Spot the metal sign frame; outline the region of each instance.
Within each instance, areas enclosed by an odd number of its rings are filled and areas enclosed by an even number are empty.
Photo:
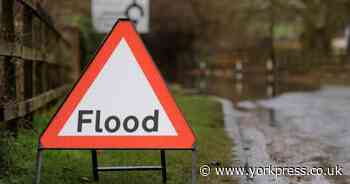
[[[98,164],[98,160],[96,152],[96,150],[91,150],[92,172],[93,177],[95,181],[99,181],[99,172],[112,171],[159,171],[160,169],[162,176],[162,181],[164,184],[167,182],[166,159],[165,151],[167,150],[165,150],[161,149],[156,151],[160,151],[160,155],[161,165],[159,166],[110,166],[106,167],[106,166],[99,167]],[[39,148],[37,151],[36,162],[36,173],[33,182],[33,184],[40,184],[42,171],[43,161],[43,152],[48,149],[43,149]],[[192,169],[191,178],[191,184],[196,184],[197,176],[197,150],[195,144],[191,150],[192,154],[192,166],[191,171]],[[133,150],[157,150],[155,149],[130,149]],[[188,151],[190,149],[167,149],[170,150],[186,150]],[[128,150],[122,149],[107,149],[110,150],[122,150],[126,151]],[[62,149],[53,149],[55,150],[64,150]],[[64,149],[67,150],[74,150],[72,149]],[[88,150],[90,149],[85,149]]]

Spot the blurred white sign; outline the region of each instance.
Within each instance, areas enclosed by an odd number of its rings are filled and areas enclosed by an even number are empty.
[[[102,33],[109,33],[116,21],[120,18],[128,18],[136,24],[136,28],[139,33],[148,33],[149,31],[149,0],[92,0],[92,12],[93,24],[96,31]]]

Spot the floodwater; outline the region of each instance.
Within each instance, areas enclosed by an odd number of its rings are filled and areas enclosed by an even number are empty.
[[[337,166],[342,168],[343,176],[281,176],[277,177],[273,176],[257,176],[254,178],[247,178],[244,183],[267,184],[346,184],[350,183],[350,87],[336,86],[323,86],[318,89],[314,87],[306,86],[294,83],[282,82],[278,85],[277,96],[273,98],[267,98],[266,93],[266,83],[257,77],[251,76],[255,79],[244,85],[241,93],[237,93],[236,84],[234,79],[216,77],[206,78],[204,82],[197,81],[202,90],[210,94],[227,98],[234,102],[236,107],[234,110],[235,114],[232,121],[238,128],[239,133],[233,136],[233,139],[240,139],[243,152],[239,152],[239,158],[246,158],[244,164],[250,167],[283,166],[305,167],[309,168],[316,167],[328,168]],[[230,124],[225,127],[232,127]],[[235,137],[238,134],[240,138]]]
[[[339,86],[324,86],[320,90],[311,92],[288,92],[274,98],[262,100],[241,102],[237,106],[250,110],[243,119],[241,116],[237,121],[241,131],[242,139],[249,143],[244,146],[251,147],[246,153],[251,155],[251,160],[255,160],[265,154],[264,162],[279,166],[319,167],[328,168],[337,166],[342,168],[343,176],[307,176],[279,177],[276,183],[325,184],[341,184],[350,183],[350,88]],[[256,164],[261,166],[263,162],[251,162],[252,165]],[[250,150],[257,150],[259,148],[260,153],[249,151]],[[266,182],[254,182],[258,184]]]
[[[299,183],[326,183],[337,184],[350,183],[350,88],[339,86],[323,86],[320,90],[312,92],[294,92],[286,93],[278,97],[254,102],[259,108],[270,109],[273,111],[273,117],[268,114],[269,118],[264,118],[264,113],[258,116],[265,124],[260,126],[265,139],[270,141],[266,150],[273,162],[278,163],[290,164],[296,166],[300,166],[323,167],[323,168],[339,166],[343,168],[343,176],[329,176],[315,177],[317,176],[302,177],[297,179]]]
[[[230,99],[234,102],[238,102],[243,100],[254,99],[260,99],[267,98],[267,91],[266,78],[265,73],[257,73],[259,74],[245,75],[242,81],[242,90],[237,89],[237,81],[232,77],[217,77],[213,76],[207,77],[187,77],[188,80],[183,83],[187,87],[200,89],[205,93]],[[314,90],[319,88],[319,85],[312,86],[306,85],[291,81],[287,81],[288,77],[280,77],[276,84],[276,94],[282,94],[289,91],[309,91]]]

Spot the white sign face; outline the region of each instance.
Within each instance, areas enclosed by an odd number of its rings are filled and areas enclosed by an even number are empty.
[[[58,136],[151,136],[176,136],[177,133],[164,109],[153,90],[126,41],[122,39],[116,49],[115,49],[105,65],[85,94],[60,132]]]
[[[93,24],[96,30],[101,33],[107,33],[111,30],[117,19],[122,18],[128,18],[136,24],[136,30],[140,33],[149,33],[149,17],[150,11],[149,4],[149,0],[92,0],[92,12]]]
[[[152,59],[147,51],[132,22],[127,20],[118,20],[96,54],[63,103],[50,121],[48,126],[40,137],[40,147],[47,149],[117,149],[121,148],[140,149],[193,149],[195,142],[195,137],[187,122],[183,116]]]

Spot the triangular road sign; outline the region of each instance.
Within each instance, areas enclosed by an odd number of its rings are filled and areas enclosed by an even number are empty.
[[[96,55],[63,103],[40,138],[40,148],[45,149],[192,149],[195,141],[195,137],[167,88],[165,83],[131,22],[124,20],[119,20],[101,46]]]

